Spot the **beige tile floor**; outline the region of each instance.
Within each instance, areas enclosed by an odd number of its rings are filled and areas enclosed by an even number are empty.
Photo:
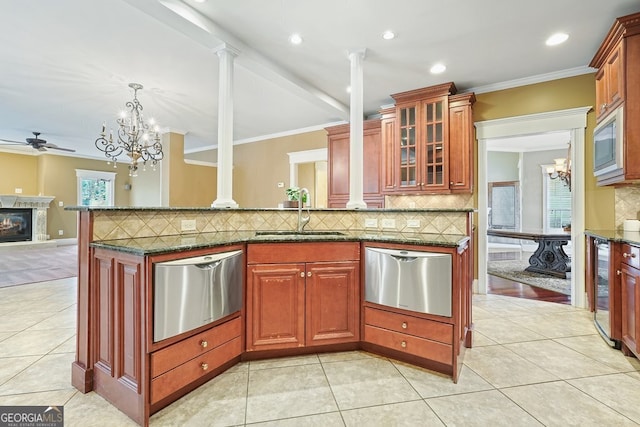
[[[239,364],[153,416],[151,426],[463,426],[564,426],[569,425],[592,426],[640,425],[640,362],[608,347],[596,333],[588,312],[568,306],[492,295],[474,296],[475,347],[467,351],[459,383],[454,385],[449,378],[403,363],[363,352],[312,355]],[[0,405],[64,405],[66,426],[134,426],[133,422],[94,393],[82,394],[70,386],[70,365],[74,358],[75,308],[76,282],[74,278],[0,289]]]

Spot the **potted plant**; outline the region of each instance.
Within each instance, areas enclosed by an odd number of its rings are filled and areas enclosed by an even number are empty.
[[[287,200],[283,202],[283,207],[288,208],[298,208],[300,201],[300,187],[290,187],[285,190],[287,196]],[[303,204],[307,202],[307,194],[303,192],[302,199]]]

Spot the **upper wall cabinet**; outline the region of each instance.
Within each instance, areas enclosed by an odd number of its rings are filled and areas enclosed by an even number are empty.
[[[623,126],[621,130],[622,140],[619,146],[622,150],[623,156],[623,168],[604,175],[598,176],[598,184],[602,185],[611,184],[622,184],[632,182],[640,179],[640,164],[637,160],[640,156],[640,72],[640,13],[617,18],[589,65],[598,69],[596,76],[596,119],[598,123],[603,121],[608,122],[611,115],[619,106],[624,106],[622,118]]]
[[[421,193],[426,194],[451,193],[471,193],[473,189],[472,181],[473,173],[473,139],[472,106],[475,101],[474,93],[455,95],[457,89],[452,82],[440,85],[392,95],[395,101],[395,106],[381,111],[382,144],[383,148],[383,189],[384,193],[399,194]]]
[[[349,200],[350,180],[349,172],[350,160],[350,124],[346,124],[326,128],[328,139],[328,208],[344,208]],[[381,166],[382,162],[381,153],[381,123],[379,119],[364,121],[363,126],[363,198],[368,207],[380,208],[384,206],[384,196],[381,190]]]

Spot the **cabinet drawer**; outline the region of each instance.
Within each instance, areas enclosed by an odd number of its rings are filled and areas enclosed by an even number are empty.
[[[448,365],[452,365],[453,361],[453,353],[452,346],[450,345],[401,333],[368,325],[365,325],[364,332],[366,342],[379,345],[384,347],[413,355]]]
[[[634,246],[626,243],[622,245],[622,256],[623,262],[631,266],[636,268],[640,268],[640,247]]]
[[[453,344],[453,325],[396,313],[386,311],[368,307],[365,307],[365,324],[395,331],[403,334],[407,334],[436,341],[447,344]]]
[[[155,352],[151,354],[151,377],[154,378],[199,355],[203,354],[232,339],[240,336],[242,327],[241,318],[238,317],[229,321]]]
[[[203,354],[198,356],[179,366],[151,380],[151,390],[150,403],[154,404],[178,390],[186,386],[237,356],[241,354],[241,338],[237,337]]]
[[[338,262],[343,261],[360,259],[360,244],[357,242],[317,242],[299,243],[261,243],[249,244],[247,248],[247,260],[248,264],[255,264],[260,263],[267,264],[274,263],[278,264],[283,263],[314,262],[326,261],[329,262],[334,261]]]

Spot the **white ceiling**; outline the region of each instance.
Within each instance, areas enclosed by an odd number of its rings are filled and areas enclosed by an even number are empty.
[[[540,0],[536,1],[488,0],[429,1],[421,0],[210,0],[201,4],[191,0],[0,0],[0,138],[22,141],[38,130],[48,142],[78,150],[76,154],[102,158],[93,143],[104,121],[113,128],[116,115],[133,95],[127,84],[134,81],[146,86],[138,95],[148,117],[153,115],[162,126],[185,134],[185,151],[194,153],[217,145],[218,59],[213,49],[225,42],[239,50],[234,72],[234,141],[244,142],[303,129],[312,129],[348,119],[350,65],[347,56],[348,49],[367,48],[364,70],[364,112],[370,116],[392,101],[391,94],[453,80],[460,91],[481,92],[589,72],[588,64],[616,17],[640,11],[640,0]],[[571,35],[565,44],[551,48],[544,45],[545,38],[559,30]],[[448,71],[440,75],[430,75],[429,68],[436,62],[445,63]],[[300,32],[305,42],[297,47],[287,43],[291,32]],[[391,28],[398,36],[390,41],[381,39],[381,33]]]

